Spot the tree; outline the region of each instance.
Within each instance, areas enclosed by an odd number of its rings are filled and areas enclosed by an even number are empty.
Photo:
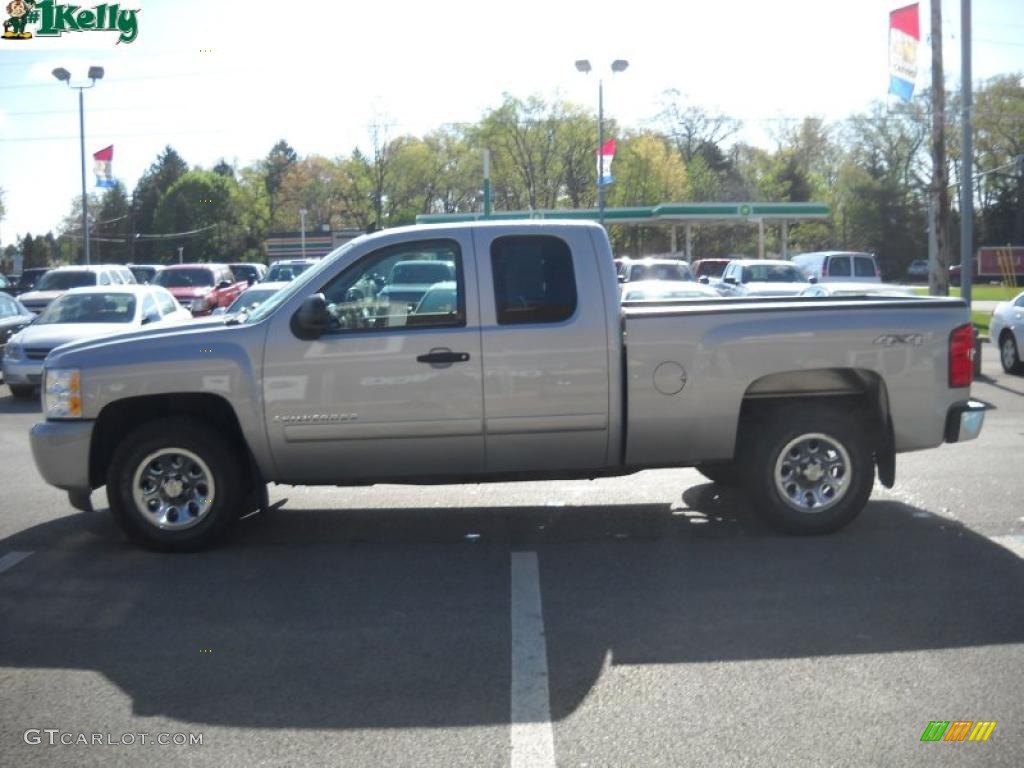
[[[224,159],[222,157],[212,169],[213,173],[233,179],[235,178],[235,168]]]
[[[288,171],[298,160],[296,152],[283,138],[273,146],[261,165],[264,176],[268,202],[268,210],[270,222],[270,227],[274,227],[277,223],[278,196]]]
[[[156,211],[162,197],[188,170],[188,165],[173,148],[168,145],[138,181],[132,196],[132,233],[156,234]],[[143,241],[133,245],[132,260],[136,262],[146,262],[152,260],[154,252],[153,242]]]
[[[234,200],[237,193],[237,184],[233,179],[206,170],[191,170],[179,178],[161,198],[155,216],[156,229],[162,233],[194,233],[161,242],[157,249],[167,251],[180,245],[186,245],[193,261],[233,261],[243,249],[244,236],[238,225]]]
[[[96,211],[95,222],[90,229],[90,244],[95,253],[95,262],[126,263],[130,260],[130,218],[131,208],[124,185],[116,181],[114,185],[106,190],[97,208],[89,208]]]

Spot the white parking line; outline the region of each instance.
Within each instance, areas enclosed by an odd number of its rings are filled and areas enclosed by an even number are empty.
[[[34,552],[14,551],[0,557],[0,574],[12,568],[22,561],[29,557]]]
[[[550,710],[547,657],[537,557],[536,552],[512,552],[511,557],[511,694],[510,711],[511,733],[511,768],[555,768],[553,735]]]
[[[991,537],[991,540],[1012,552],[1024,560],[1024,535],[1017,534],[1011,535]]]

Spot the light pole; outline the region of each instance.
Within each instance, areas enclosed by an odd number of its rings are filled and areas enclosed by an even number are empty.
[[[90,264],[90,250],[88,216],[88,207],[86,185],[84,135],[84,100],[83,91],[95,86],[96,81],[104,77],[104,67],[90,66],[87,74],[91,84],[82,86],[73,86],[70,81],[71,75],[67,70],[61,67],[52,70],[53,77],[65,83],[69,88],[78,90],[79,98],[81,173],[82,207],[82,223],[84,243],[84,252],[85,264]]]
[[[306,246],[305,233],[306,229],[305,222],[307,213],[307,209],[300,209],[299,211],[301,223],[301,248],[302,258],[306,259]]]
[[[600,224],[604,225],[605,198],[603,181],[604,173],[604,160],[603,149],[604,141],[603,118],[603,78],[599,77],[598,110],[598,164],[597,197]],[[611,73],[624,72],[630,64],[625,59],[617,59],[611,63]],[[587,75],[592,69],[589,60],[584,59],[575,61],[576,70]]]

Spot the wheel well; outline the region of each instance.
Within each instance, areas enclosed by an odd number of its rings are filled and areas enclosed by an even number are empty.
[[[103,408],[96,421],[93,431],[90,450],[89,471],[90,485],[94,488],[104,485],[110,461],[119,442],[130,432],[149,421],[169,417],[190,417],[213,428],[246,457],[249,472],[258,472],[233,409],[223,397],[212,394],[163,394],[129,398],[116,401]]]
[[[1010,328],[1003,328],[999,336],[999,341],[1002,342],[1004,338],[1009,337],[1013,338],[1013,334]],[[1014,339],[1015,343],[1017,341]]]
[[[879,375],[871,371],[860,369],[824,369],[805,371],[793,371],[767,376],[752,383],[745,393],[737,426],[736,453],[740,453],[743,436],[757,435],[756,424],[771,410],[781,405],[795,403],[827,403],[855,415],[865,425],[875,454],[880,480],[885,487],[892,487],[895,479],[895,452],[893,431],[886,385]]]

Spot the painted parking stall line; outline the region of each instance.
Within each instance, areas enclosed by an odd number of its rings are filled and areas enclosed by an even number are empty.
[[[14,551],[0,557],[0,574],[14,567],[18,564],[26,559],[34,553],[30,551]]]
[[[510,707],[511,739],[511,768],[555,768],[553,734],[550,709],[547,656],[540,587],[538,560],[535,552],[512,552],[511,557],[511,684]]]

